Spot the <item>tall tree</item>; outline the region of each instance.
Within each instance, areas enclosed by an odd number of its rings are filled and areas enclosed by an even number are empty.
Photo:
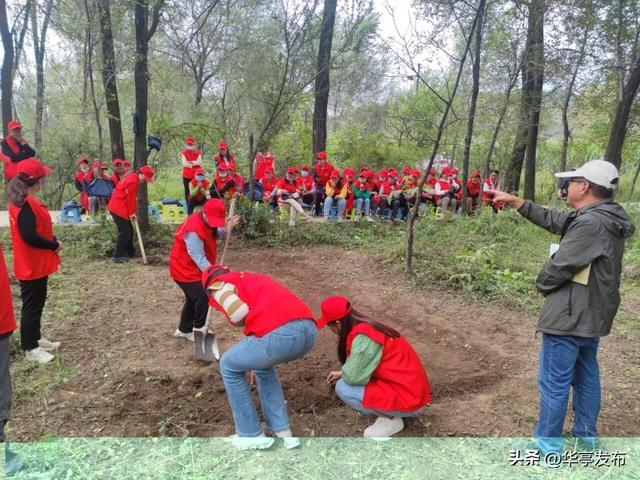
[[[45,0],[43,8],[43,16],[41,30],[38,27],[38,1],[31,10],[31,23],[36,71],[36,103],[34,133],[34,145],[36,150],[41,146],[42,138],[42,132],[44,120],[44,62],[46,39],[48,28],[50,21],[53,4],[53,0]]]
[[[326,150],[327,126],[327,116],[330,87],[330,75],[331,53],[337,4],[337,0],[324,0],[324,6],[323,17],[319,44],[317,66],[317,75],[315,81],[315,98],[313,120],[313,153]]]
[[[102,51],[102,79],[109,126],[111,149],[111,158],[125,158],[124,144],[122,130],[122,126],[116,77],[116,65],[111,22],[110,5],[109,0],[97,0],[98,12],[100,23]]]
[[[28,27],[30,16],[30,12],[33,5],[33,0],[27,0],[16,20],[11,32],[15,35],[16,34],[15,30],[20,20],[22,22],[20,30],[17,34],[17,39],[15,43],[15,50],[13,72],[14,79],[16,74],[23,49],[24,41]]]
[[[4,52],[1,70],[0,87],[2,99],[1,98],[2,110],[2,125],[4,137],[8,133],[6,124],[12,117],[13,89],[12,90],[14,51],[14,46],[12,37],[8,22],[6,4],[6,0],[0,0],[0,35],[2,39],[3,48]]]
[[[148,98],[148,83],[149,79],[148,66],[148,52],[149,42],[157,29],[164,0],[159,0],[154,4],[151,16],[151,25],[149,25],[149,8],[147,0],[137,0],[135,6],[136,61],[134,78],[135,84],[135,103],[136,109],[134,123],[134,168],[138,169],[147,164],[148,153],[147,148],[147,120]],[[138,194],[138,210],[137,214],[140,220],[141,230],[149,230],[148,205],[148,193],[146,184],[141,184]]]
[[[528,69],[533,81],[533,86],[531,91],[525,162],[525,182],[523,195],[525,199],[535,200],[536,155],[538,138],[544,76],[544,26],[545,0],[531,0],[529,4],[529,22],[532,26],[532,33],[530,47],[530,61]]]
[[[86,70],[85,75],[89,82],[90,89],[98,137],[98,146],[99,158],[102,162],[103,158],[103,134],[100,111],[100,108],[97,101],[95,89],[93,67],[93,52],[94,48],[92,34],[94,14],[94,11],[90,8],[88,0],[84,0],[85,11],[87,18],[87,22],[85,34],[86,50],[87,54],[86,63]]]

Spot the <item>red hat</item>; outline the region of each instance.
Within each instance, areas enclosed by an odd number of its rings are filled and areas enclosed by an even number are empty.
[[[375,177],[375,172],[372,170],[368,170],[366,173],[366,177],[369,179],[371,179]]]
[[[231,271],[225,266],[219,264],[215,264],[208,267],[203,273],[201,278],[203,286],[206,290],[208,287],[217,276],[223,275]]]
[[[219,149],[226,149],[227,147],[227,145],[225,141],[220,141],[218,145]]]
[[[475,170],[474,170],[471,175],[473,177],[481,177],[481,175],[479,171]]]
[[[325,299],[321,304],[321,309],[322,315],[316,322],[317,328],[321,329],[329,323],[337,321],[343,318],[352,311],[352,307],[348,299],[342,296],[333,296]]]
[[[216,169],[218,170],[216,171],[227,171],[228,169],[226,165],[227,164],[222,163],[218,165],[217,165]]]
[[[103,162],[99,162],[95,161],[97,162],[93,162],[92,167],[93,168],[107,169],[107,167],[105,163]]]
[[[419,170],[415,169],[413,169],[411,174],[413,177],[418,178],[419,178],[421,174]]]
[[[335,169],[333,169],[330,176],[332,178],[339,178],[340,176],[340,174],[339,170]]]
[[[397,177],[398,175],[398,173],[396,169],[394,168],[390,168],[387,173],[388,173],[389,176],[393,176]]]
[[[185,139],[185,143],[188,145],[194,145],[195,143],[195,139],[192,137],[188,137]]]
[[[236,167],[235,163],[232,163],[227,167],[229,171],[231,171],[235,172],[236,171]]]
[[[291,166],[286,169],[286,174],[296,174],[298,171],[296,167],[295,166]]]
[[[143,166],[139,169],[139,173],[143,175],[148,183],[149,183],[153,182],[154,176],[154,171],[151,166],[146,165],[144,166]]]
[[[362,168],[364,169],[361,169],[358,175],[358,177],[367,178],[367,176],[368,172],[366,168]]]
[[[386,169],[381,169],[379,173],[379,176],[384,176],[385,178],[388,174],[388,170]]]
[[[122,161],[123,165],[127,166],[131,166],[131,162],[130,161],[126,159],[122,159]]]
[[[226,207],[223,201],[217,198],[215,199],[210,199],[204,204],[203,211],[206,216],[207,222],[211,227],[224,227],[226,220]]]
[[[13,130],[19,128],[21,128],[21,124],[20,121],[16,120],[10,120],[7,125],[8,130]]]
[[[355,171],[353,169],[349,168],[345,168],[344,171],[344,175],[347,176],[351,176],[355,175]]]
[[[403,176],[404,175],[411,175],[412,173],[412,169],[410,167],[406,166],[402,169]]]
[[[112,163],[114,167],[115,166],[119,164],[124,164],[124,160],[119,158],[115,158],[117,159],[113,159]]]
[[[81,163],[87,163],[85,164],[89,165],[89,159],[85,157],[80,157],[77,162],[78,167]]]
[[[317,153],[316,156],[317,159],[327,159],[327,153],[323,151]]]
[[[301,168],[301,171],[309,171],[309,167],[307,165],[303,165]]]
[[[442,169],[442,173],[446,175],[451,175],[451,168],[447,167],[445,167]]]
[[[203,174],[205,173],[203,168],[200,166],[196,166],[193,170],[194,175],[201,173]]]
[[[32,180],[41,178],[53,171],[50,167],[42,165],[38,159],[34,158],[28,158],[17,163],[16,174],[22,173],[26,175],[28,180]]]
[[[268,173],[273,174],[274,172],[274,168],[270,166],[265,169],[265,173]]]
[[[454,174],[458,174],[459,172],[458,168],[455,168],[455,167],[451,169],[451,173]]]

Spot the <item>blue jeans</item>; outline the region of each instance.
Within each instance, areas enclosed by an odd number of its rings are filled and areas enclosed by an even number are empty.
[[[364,213],[366,217],[370,216],[370,198],[364,199],[359,198],[355,200],[356,214],[359,217],[362,212],[363,204],[364,206]]]
[[[341,379],[336,383],[335,390],[338,397],[348,405],[362,413],[398,417],[408,417],[416,415],[420,409],[412,412],[386,411],[376,410],[367,408],[362,405],[365,390],[364,386],[356,386],[349,384],[342,379]]]
[[[337,203],[337,218],[343,218],[344,213],[346,206],[346,199],[335,200],[331,197],[326,197],[324,204],[324,218],[328,218],[334,203]]]
[[[302,319],[289,322],[261,337],[248,336],[225,352],[220,361],[220,368],[238,436],[249,437],[262,435],[262,430],[246,376],[248,370],[254,370],[264,418],[268,427],[274,432],[280,432],[289,429],[288,417],[283,393],[275,366],[301,357],[313,347],[317,331],[315,323],[312,319]]]
[[[600,409],[601,392],[597,354],[600,337],[591,338],[544,334],[540,354],[540,362],[538,380],[540,395],[540,409],[538,421],[534,433],[538,448],[544,452],[562,452],[564,441],[562,434],[563,426],[566,414],[570,387],[573,386],[573,403],[574,417],[573,436],[588,441],[597,437],[596,425]]]

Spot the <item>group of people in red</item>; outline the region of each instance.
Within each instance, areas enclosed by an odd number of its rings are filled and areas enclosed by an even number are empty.
[[[177,229],[169,258],[169,273],[184,294],[184,303],[179,323],[173,335],[194,342],[194,331],[205,332],[216,327],[209,324],[207,312],[210,307],[221,312],[232,326],[243,328],[244,338],[225,352],[220,359],[220,369],[235,424],[236,434],[231,437],[232,444],[241,449],[268,449],[277,438],[282,438],[287,449],[300,445],[291,432],[284,395],[276,370],[278,365],[300,358],[313,348],[318,330],[326,326],[337,335],[337,356],[342,368],[328,373],[326,383],[335,384],[336,395],[350,406],[363,413],[378,415],[377,420],[363,431],[365,437],[386,438],[399,432],[404,428],[403,418],[413,416],[431,401],[429,381],[419,356],[404,337],[394,328],[368,317],[354,308],[348,299],[338,296],[327,298],[321,305],[322,317],[314,319],[311,309],[303,300],[281,283],[267,275],[245,271],[232,271],[226,266],[217,264],[217,244],[239,220],[238,215],[227,218],[226,207],[223,200],[215,198],[206,201],[203,208],[187,217]],[[273,435],[265,435],[251,393],[251,385],[257,385],[267,430]]]

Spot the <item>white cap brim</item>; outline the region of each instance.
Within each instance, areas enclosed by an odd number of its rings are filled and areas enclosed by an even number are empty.
[[[581,177],[583,176],[582,172],[578,169],[579,170],[575,170],[562,172],[555,173],[554,176],[557,178],[574,178]]]

